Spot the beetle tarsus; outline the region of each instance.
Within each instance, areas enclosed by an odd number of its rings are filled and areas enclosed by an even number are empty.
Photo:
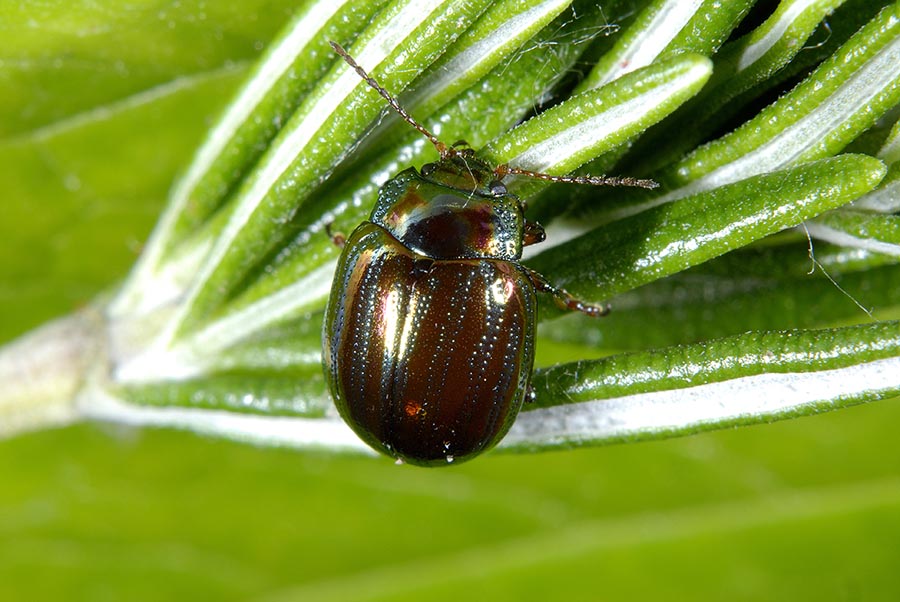
[[[346,243],[346,237],[343,233],[337,232],[332,232],[332,223],[325,224],[325,231],[336,247],[343,249]]]
[[[540,274],[530,269],[527,269],[531,280],[537,290],[543,292],[551,294],[554,298],[555,302],[560,309],[571,311],[577,311],[592,317],[600,317],[608,315],[611,309],[609,304],[597,305],[583,301],[575,297],[565,290],[554,286]]]
[[[527,246],[540,243],[546,241],[546,234],[544,229],[538,222],[525,221],[524,228],[523,245]]]

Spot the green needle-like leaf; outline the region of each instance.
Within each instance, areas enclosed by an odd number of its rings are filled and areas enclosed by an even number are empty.
[[[859,155],[844,155],[749,179],[685,198],[605,226],[539,255],[529,263],[543,273],[553,274],[555,282],[589,298],[606,298],[687,268],[800,223],[805,220],[847,203],[873,189],[884,176],[885,168],[879,160]]]
[[[706,190],[797,163],[834,155],[900,101],[900,32],[900,5],[893,4],[882,11],[796,88],[731,134],[700,148],[655,176],[664,186],[663,194],[623,195],[604,203],[600,212],[605,220],[618,219],[699,191]]]
[[[706,340],[756,330],[760,331],[796,328],[822,328],[843,324],[868,322],[874,317],[887,318],[900,315],[900,268],[897,257],[809,241],[806,237],[792,237],[780,244],[766,244],[735,251],[670,277],[658,280],[612,299],[613,312],[609,319],[598,320],[576,315],[542,323],[540,333],[553,340],[582,345],[585,351],[596,349],[619,350],[645,349]]]
[[[700,89],[711,73],[711,63],[703,57],[695,55],[681,55],[675,59],[655,64],[627,75],[599,89],[582,93],[528,121],[488,145],[483,152],[484,157],[497,164],[507,163],[528,169],[554,174],[568,173],[598,155],[619,145],[668,115]],[[512,189],[523,197],[528,197],[541,187],[541,182],[531,179],[518,182]]]
[[[649,65],[656,60],[669,58],[684,53],[710,55],[717,49],[748,10],[753,2],[738,0],[726,3],[706,0],[655,0],[642,10],[618,39],[615,45],[600,58],[589,75],[580,85],[581,90],[592,89],[606,84],[629,72]]]
[[[833,213],[823,216],[808,226],[810,233],[818,238],[826,239],[836,243],[865,249],[873,252],[900,256],[900,216],[888,215],[877,215],[847,210]]]
[[[855,201],[852,205],[854,209],[871,211],[883,214],[895,213],[900,211],[900,163],[894,162],[890,167],[885,177],[877,189]]]
[[[893,322],[825,331],[792,331],[777,333],[755,333],[685,347],[562,365],[540,372],[536,379],[538,405],[519,419],[503,445],[508,448],[556,447],[651,438],[693,432],[730,424],[751,424],[779,417],[803,415],[834,407],[894,396],[900,393],[896,372],[900,369],[900,322]]]
[[[632,150],[635,168],[645,172],[660,168],[676,160],[706,138],[740,111],[748,98],[760,94],[768,82],[776,82],[772,78],[801,51],[824,17],[846,0],[824,0],[811,2],[807,0],[784,0],[765,22],[749,34],[725,46],[715,57],[714,75],[702,92],[680,111],[678,117],[649,133]],[[689,123],[693,126],[687,131],[672,131],[682,123]]]

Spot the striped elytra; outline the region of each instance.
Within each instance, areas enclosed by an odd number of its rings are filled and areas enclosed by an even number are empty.
[[[366,222],[351,235],[338,267],[326,321],[325,358],[332,392],[342,417],[364,441],[379,451],[413,464],[432,465],[465,460],[489,448],[505,434],[523,402],[533,361],[535,295],[529,279],[515,263],[498,260],[432,260],[409,250],[378,225]]]

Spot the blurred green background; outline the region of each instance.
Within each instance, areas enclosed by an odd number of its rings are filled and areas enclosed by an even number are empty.
[[[900,592],[900,458],[896,445],[900,405],[894,400],[803,419],[660,442],[520,456],[492,454],[466,465],[436,471],[394,466],[389,460],[259,448],[174,431],[83,425],[0,440],[0,600],[90,600],[227,599],[304,600],[549,599],[896,600]],[[234,4],[140,0],[129,3],[53,2],[0,5],[0,276],[0,341],[7,341],[45,321],[81,308],[127,273],[162,206],[168,188],[250,64],[291,12],[292,2],[252,0]],[[565,349],[558,345],[538,351],[544,364],[567,359]]]

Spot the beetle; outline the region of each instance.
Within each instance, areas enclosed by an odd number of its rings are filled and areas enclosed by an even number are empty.
[[[582,302],[520,263],[523,247],[545,240],[542,226],[524,219],[524,205],[502,182],[504,175],[519,174],[553,181],[655,187],[654,181],[602,176],[552,176],[505,165],[491,166],[463,142],[447,146],[419,123],[337,43],[330,42],[335,51],[408,122],[432,142],[440,155],[439,161],[403,171],[383,185],[369,220],[358,226],[348,239],[335,234],[334,243],[343,246],[327,305],[323,333],[324,372],[340,415],[362,440],[375,449],[401,461],[426,467],[468,460],[493,447],[505,435],[530,392],[536,322],[536,293],[549,292],[561,307],[594,316],[607,314],[609,308]]]

